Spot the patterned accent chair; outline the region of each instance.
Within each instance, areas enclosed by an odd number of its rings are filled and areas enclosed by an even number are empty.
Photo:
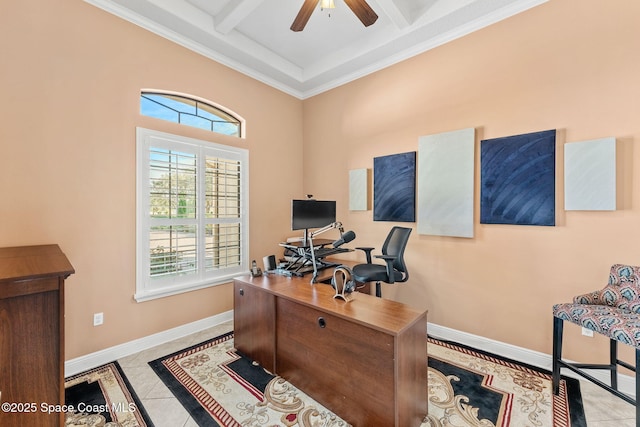
[[[637,403],[640,398],[640,371],[635,368],[640,365],[640,267],[618,264],[611,266],[608,283],[603,289],[574,297],[572,303],[557,304],[553,306],[553,390],[556,396],[559,390],[560,372],[561,368],[567,368],[605,389],[636,407],[636,425],[640,427],[640,408]],[[562,338],[564,321],[569,321],[606,336],[610,339],[610,364],[584,364],[568,362],[562,359]],[[617,377],[617,365],[619,365],[636,372],[636,400],[618,390]],[[618,359],[617,342],[621,342],[635,348],[635,367]],[[584,371],[584,369],[604,369],[610,371],[611,379],[608,385]]]

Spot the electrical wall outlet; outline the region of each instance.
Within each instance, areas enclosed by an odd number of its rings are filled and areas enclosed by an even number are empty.
[[[582,328],[582,335],[585,336],[589,337],[593,337],[594,332],[593,331],[593,330],[583,327]]]
[[[104,316],[102,312],[98,313],[95,313],[93,319],[93,325],[96,326],[102,325],[104,321]]]

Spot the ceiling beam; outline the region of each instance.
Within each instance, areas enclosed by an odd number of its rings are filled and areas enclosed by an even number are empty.
[[[227,34],[232,30],[245,18],[259,6],[265,0],[236,0],[234,1],[230,1],[224,8],[215,18],[215,25],[216,31],[223,34]]]
[[[392,22],[398,29],[403,29],[409,26],[411,23],[409,19],[398,6],[395,0],[376,0],[381,9],[381,12],[385,14]]]

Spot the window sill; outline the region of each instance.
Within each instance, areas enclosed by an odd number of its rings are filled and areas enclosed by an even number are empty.
[[[238,274],[236,274],[230,277],[222,277],[212,281],[208,281],[204,283],[196,283],[188,285],[184,285],[167,287],[159,287],[148,290],[140,291],[135,293],[134,296],[135,301],[139,303],[176,295],[184,293],[203,289],[229,283],[232,281],[232,277]]]

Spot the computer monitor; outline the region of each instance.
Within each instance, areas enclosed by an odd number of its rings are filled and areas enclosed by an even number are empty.
[[[292,230],[306,230],[316,228],[320,228],[336,222],[336,201],[323,201],[311,199],[305,200],[292,200]]]

